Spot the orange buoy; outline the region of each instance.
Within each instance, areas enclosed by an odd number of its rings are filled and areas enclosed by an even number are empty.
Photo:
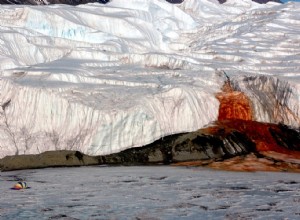
[[[27,189],[30,187],[28,187],[26,182],[22,181],[24,182],[18,182],[10,189],[18,190],[23,189]]]

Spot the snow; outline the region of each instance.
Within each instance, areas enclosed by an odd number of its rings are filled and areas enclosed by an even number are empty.
[[[261,172],[251,173],[215,171],[199,168],[190,168],[163,166],[153,166],[149,167],[95,167],[63,168],[15,171],[11,172],[2,172],[0,178],[1,182],[0,219],[199,219],[199,217],[209,219],[298,219],[300,214],[299,204],[300,200],[299,188],[300,184],[300,178],[299,174]],[[9,189],[20,179],[25,179],[30,188],[17,191]]]
[[[0,85],[1,89],[0,100],[1,105],[11,100],[1,114],[0,159],[6,155],[23,154],[35,154],[49,150],[67,149],[78,150],[90,155],[102,155],[144,145],[170,134],[193,131],[202,127],[217,119],[219,103],[215,96],[220,90],[225,79],[223,71],[231,78],[235,86],[248,95],[254,104],[255,120],[266,122],[283,122],[288,125],[300,126],[300,102],[300,42],[299,38],[300,26],[300,3],[277,4],[272,2],[262,6],[248,0],[238,1],[232,0],[222,5],[213,0],[190,0],[176,6],[163,0],[114,0],[105,5],[95,3],[76,6],[59,5],[41,6],[2,5],[0,11]]]

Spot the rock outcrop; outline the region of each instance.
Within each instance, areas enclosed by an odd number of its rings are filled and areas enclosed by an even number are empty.
[[[220,103],[219,114],[218,121],[205,128],[203,128],[197,131],[184,134],[177,134],[165,137],[151,144],[137,148],[128,149],[119,153],[103,156],[87,156],[78,151],[60,151],[46,152],[39,155],[30,155],[8,156],[0,160],[0,166],[3,171],[19,169],[39,168],[63,166],[104,165],[136,165],[171,164],[190,166],[207,166],[218,169],[223,169],[245,171],[265,170],[274,171],[300,171],[300,129],[291,128],[283,124],[278,124],[264,123],[253,121],[253,117],[251,103],[247,96],[241,92],[233,89],[229,77],[223,87],[222,91],[216,95]]]
[[[179,4],[185,1],[183,0],[165,0],[168,2],[174,4]]]
[[[300,129],[293,129],[287,126],[281,124],[277,125],[243,120],[225,120],[217,122],[209,127],[194,132],[183,134],[178,134],[165,137],[149,145],[138,148],[128,149],[119,153],[103,156],[88,156],[83,154],[78,151],[57,151],[47,152],[37,155],[30,155],[8,156],[0,160],[0,166],[2,171],[22,169],[53,167],[70,166],[99,165],[141,165],[170,164],[196,166],[200,165],[209,166],[214,168],[223,169],[251,171],[258,170],[275,170],[300,171]]]

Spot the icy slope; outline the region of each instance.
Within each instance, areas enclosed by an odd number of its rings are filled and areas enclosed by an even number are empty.
[[[80,5],[76,7],[63,5],[43,6],[0,6],[0,49],[1,87],[0,102],[2,106],[1,121],[0,157],[15,154],[39,153],[47,150],[64,149],[79,150],[90,155],[108,154],[128,148],[141,146],[169,134],[196,130],[217,119],[219,102],[215,96],[220,90],[226,78],[224,71],[234,83],[235,87],[246,93],[254,104],[255,120],[270,122],[283,122],[290,125],[299,126],[300,104],[300,38],[300,8],[298,3],[260,5],[249,0],[237,1],[230,0],[221,5],[215,0],[190,0],[176,6],[163,0],[135,0],[129,1],[115,0],[105,5],[97,4]]]

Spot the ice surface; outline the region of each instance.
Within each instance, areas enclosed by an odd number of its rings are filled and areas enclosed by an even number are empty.
[[[222,86],[225,76],[220,72],[225,71],[234,83],[235,87],[246,93],[254,104],[255,119],[259,121],[272,122],[282,122],[289,125],[299,126],[300,104],[300,37],[300,3],[290,3],[282,5],[273,3],[262,5],[247,0],[239,1],[229,1],[223,5],[211,0],[190,0],[176,6],[163,0],[135,0],[129,1],[115,0],[105,5],[95,3],[77,6],[58,5],[46,6],[0,6],[0,52],[1,86],[0,105],[9,104],[2,108],[1,119],[0,158],[6,155],[23,154],[35,154],[49,150],[66,149],[78,150],[90,155],[108,154],[132,147],[142,146],[169,134],[196,130],[217,119],[219,103],[215,96]]]
[[[118,219],[200,219],[254,219],[298,219],[300,214],[299,204],[300,200],[300,175],[290,173],[270,173],[266,172],[248,173],[215,171],[198,168],[182,168],[166,166],[158,166],[154,167],[97,167],[63,168],[32,170],[8,172],[1,173],[1,178],[0,219]],[[20,179],[26,179],[29,189],[17,191],[9,189]]]

